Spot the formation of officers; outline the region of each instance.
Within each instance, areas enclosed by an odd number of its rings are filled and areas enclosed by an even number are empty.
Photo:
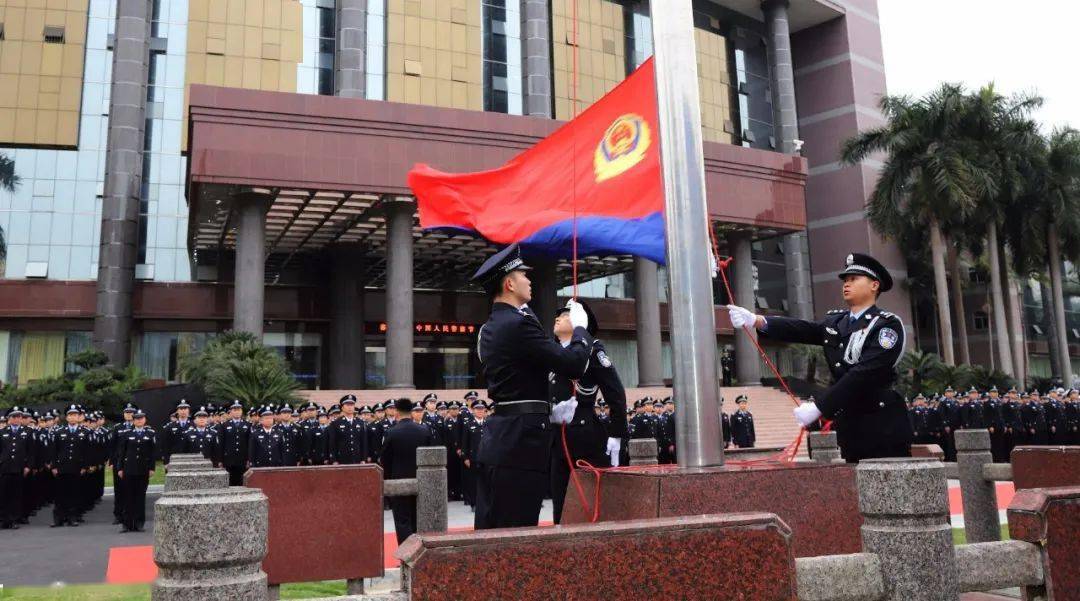
[[[908,412],[915,443],[920,444],[937,444],[942,448],[947,461],[955,461],[956,453],[953,432],[960,429],[986,429],[990,434],[992,454],[995,462],[1008,462],[1011,451],[1016,445],[1080,445],[1080,389],[1051,388],[1045,395],[1036,390],[1028,392],[1011,388],[1003,394],[995,386],[984,393],[973,388],[962,395],[949,386],[943,394],[927,397],[920,393],[910,401]]]

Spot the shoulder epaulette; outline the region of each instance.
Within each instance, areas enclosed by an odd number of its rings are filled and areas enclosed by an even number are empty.
[[[827,311],[827,315],[834,315],[846,313],[848,311],[845,309],[833,309],[835,310],[831,310]]]

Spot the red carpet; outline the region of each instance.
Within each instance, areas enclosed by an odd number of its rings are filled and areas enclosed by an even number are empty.
[[[152,559],[152,546],[131,546],[127,547],[112,547],[109,552],[109,558],[106,576],[106,583],[148,583],[153,581],[157,574],[157,568]]]

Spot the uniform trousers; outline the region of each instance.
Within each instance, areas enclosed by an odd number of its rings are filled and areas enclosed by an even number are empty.
[[[24,517],[23,511],[24,477],[20,472],[13,474],[0,474],[0,523],[6,526],[16,523]]]
[[[477,487],[475,474],[477,467],[468,467],[463,464],[461,478],[461,488],[462,496],[466,505],[471,506],[476,506],[476,489]]]
[[[229,475],[229,486],[244,486],[243,478],[247,468],[244,466],[224,466]]]
[[[415,496],[398,496],[389,498],[389,502],[393,517],[397,541],[400,546],[407,538],[416,532],[417,526],[417,504]]]
[[[78,515],[79,511],[82,477],[78,473],[70,474],[60,473],[54,477],[54,498],[53,519],[54,525],[61,525],[66,522],[73,521]]]
[[[111,468],[113,477],[114,501],[113,514],[115,519],[120,520],[122,519],[125,500],[124,496],[127,481],[119,477],[117,468],[114,464]]]
[[[549,485],[548,472],[510,467],[479,464],[477,472],[478,479],[476,508],[474,526],[477,530],[495,528],[518,527],[534,527],[538,525],[542,502]]]
[[[123,525],[129,529],[141,529],[145,522],[146,494],[150,475],[129,475],[125,474],[126,490],[123,517]]]

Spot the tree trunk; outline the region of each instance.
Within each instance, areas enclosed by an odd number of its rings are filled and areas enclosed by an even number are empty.
[[[935,218],[930,223],[932,260],[935,284],[935,293],[940,324],[941,348],[944,362],[951,367],[955,365],[955,359],[951,316],[949,308],[949,295],[945,265],[945,244],[939,224]]]
[[[951,279],[951,298],[953,306],[953,312],[957,319],[957,327],[959,354],[960,364],[970,365],[971,361],[970,357],[965,308],[963,294],[963,288],[959,263],[958,253],[954,244],[948,244],[948,252],[947,257]]]
[[[1051,222],[1047,228],[1047,235],[1049,270],[1053,303],[1055,329],[1057,334],[1057,346],[1050,352],[1057,352],[1062,370],[1062,384],[1070,387],[1072,380],[1072,369],[1068,345],[1068,334],[1065,317],[1063,286],[1062,264],[1058,229],[1055,223]]]
[[[1027,382],[1028,366],[1028,360],[1022,298],[1017,281],[1009,267],[1009,252],[1007,247],[1003,245],[999,253],[999,274],[1004,288],[1006,317],[1008,326],[1008,334],[1014,369],[1018,383],[1022,386]]]
[[[1053,307],[1052,292],[1045,282],[1040,281],[1040,293],[1041,291],[1043,325],[1046,334],[1048,345],[1048,352],[1051,368],[1051,375],[1052,379],[1056,380],[1060,379],[1062,373],[1059,353],[1056,351],[1057,347],[1058,334],[1053,314],[1054,312]]]
[[[997,223],[991,222],[987,229],[987,245],[993,315],[993,325],[997,339],[1001,371],[1018,379],[1018,370],[1014,370],[1014,361],[1011,349],[1006,314],[1004,285],[1000,266],[999,250],[997,236]]]

